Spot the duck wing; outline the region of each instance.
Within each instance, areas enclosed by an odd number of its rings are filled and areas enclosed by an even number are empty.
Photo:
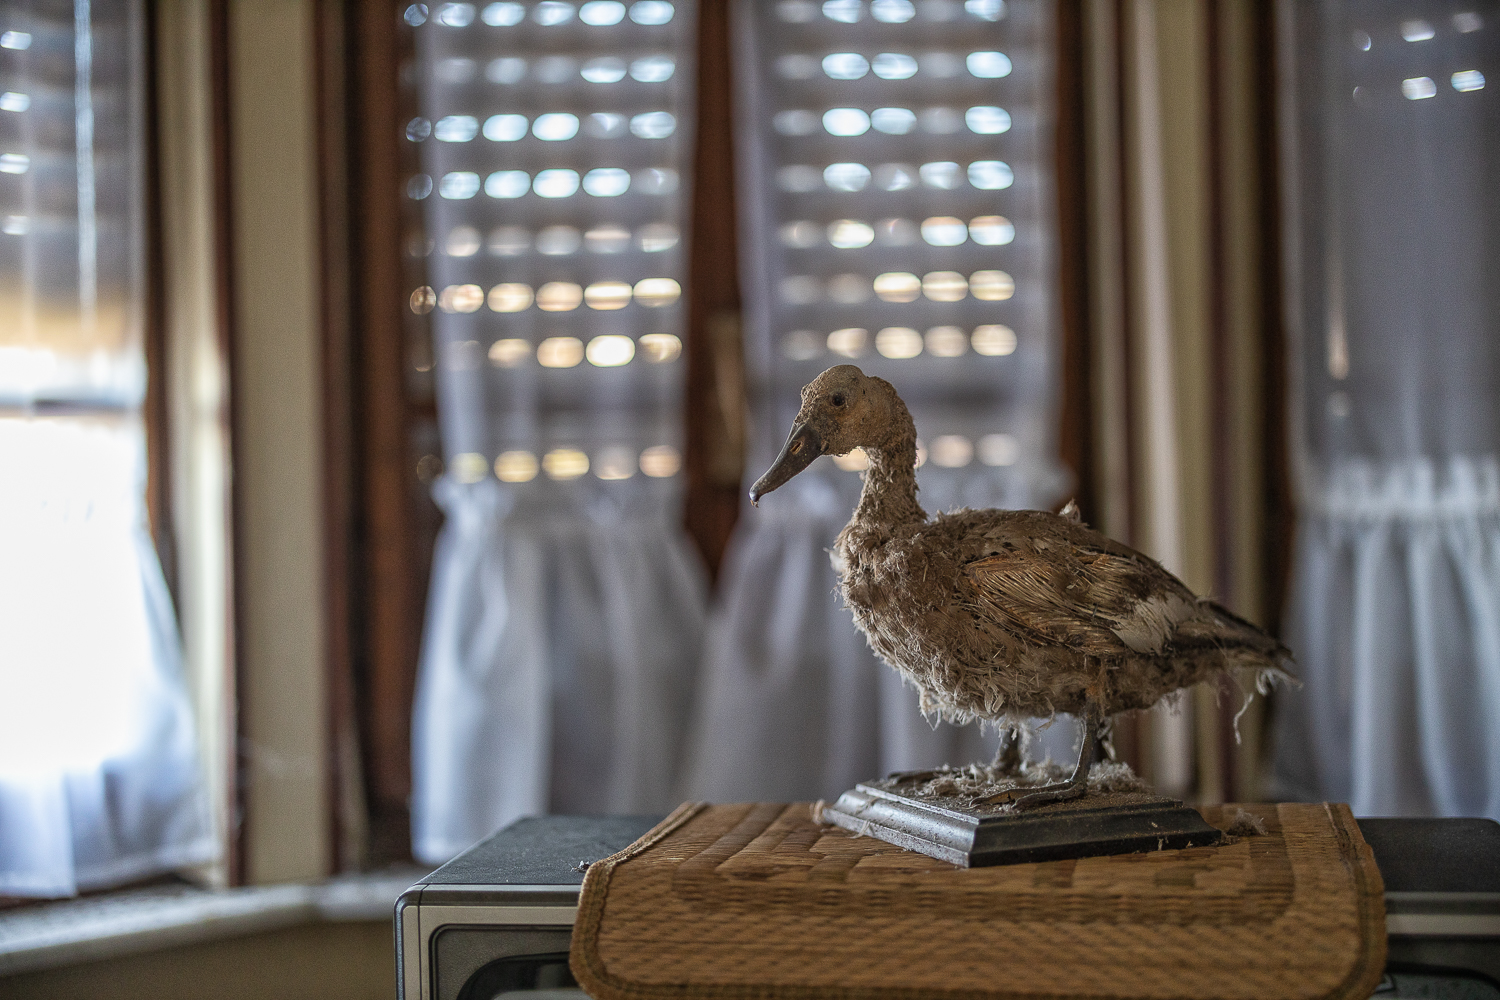
[[[1218,645],[1244,646],[1274,656],[1280,644],[1260,630],[1209,601],[1200,600],[1179,580],[1152,559],[1083,526],[1052,515],[1029,514],[1018,523],[995,526],[984,532],[984,553],[964,564],[965,577],[973,585],[977,607],[1003,628],[1036,642],[1066,647],[1088,656],[1111,658],[1133,654],[1160,655],[1175,646]]]

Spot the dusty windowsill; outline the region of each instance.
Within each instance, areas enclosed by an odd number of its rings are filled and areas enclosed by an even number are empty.
[[[317,885],[277,885],[217,891],[187,886],[158,886],[28,906],[0,912],[0,976],[270,930],[317,921],[390,921],[398,895],[426,872],[412,868],[401,872],[345,876]]]

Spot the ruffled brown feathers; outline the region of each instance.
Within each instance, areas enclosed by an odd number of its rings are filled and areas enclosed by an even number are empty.
[[[916,500],[916,427],[892,385],[845,365],[830,369],[803,390],[803,404],[783,455],[751,491],[754,498],[780,485],[811,461],[806,446],[833,455],[863,447],[870,460],[858,506],[832,552],[845,601],[876,654],[919,688],[923,712],[957,723],[981,720],[1009,723],[1028,717],[1093,708],[1106,714],[1150,706],[1171,692],[1229,671],[1253,672],[1258,688],[1267,676],[1285,675],[1289,651],[1262,630],[1193,592],[1154,560],[1085,526],[1072,503],[1059,515],[1036,511],[960,510],[929,519]]]

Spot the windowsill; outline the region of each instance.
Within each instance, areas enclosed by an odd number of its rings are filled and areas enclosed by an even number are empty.
[[[392,921],[397,897],[426,872],[412,868],[403,872],[344,876],[319,885],[279,885],[216,891],[187,886],[158,886],[36,905],[0,912],[0,976],[243,935],[320,921]]]

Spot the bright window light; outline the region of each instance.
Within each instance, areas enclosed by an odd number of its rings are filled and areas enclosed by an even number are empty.
[[[433,135],[437,140],[445,142],[466,142],[475,138],[479,130],[479,123],[475,117],[464,115],[442,117],[434,125]]]
[[[584,62],[580,71],[582,78],[591,83],[601,84],[616,83],[624,79],[627,72],[627,66],[624,59],[614,56],[604,56],[590,59]]]
[[[634,60],[630,65],[629,71],[633,80],[644,83],[662,83],[672,78],[676,66],[675,59],[669,56],[648,56]]]
[[[1010,187],[1014,181],[1014,175],[1010,166],[1003,161],[993,160],[974,161],[969,166],[967,172],[970,184],[974,187],[983,190],[1002,190]]]
[[[831,164],[823,170],[823,177],[826,185],[833,190],[849,192],[862,191],[868,184],[871,177],[871,170],[861,163],[844,162]]]
[[[616,197],[626,193],[631,185],[629,172],[621,168],[594,168],[584,176],[582,185],[586,193],[596,197]]]
[[[844,137],[861,136],[869,130],[871,123],[870,115],[863,110],[852,108],[834,108],[825,112],[822,119],[825,130],[831,135]]]
[[[640,0],[631,6],[629,12],[631,20],[638,24],[645,26],[658,26],[667,24],[672,20],[675,12],[674,4],[661,0]]]
[[[824,72],[831,80],[849,81],[861,79],[870,72],[870,63],[865,57],[857,53],[841,52],[828,55],[824,57],[821,64]]]
[[[486,178],[484,186],[485,192],[489,197],[499,199],[514,199],[524,196],[530,188],[532,178],[524,170],[495,171]]]
[[[573,138],[577,135],[580,123],[578,117],[569,113],[546,113],[537,117],[532,126],[532,134],[543,141],[565,141]]]
[[[898,24],[908,22],[915,16],[916,10],[911,0],[873,0],[871,7],[872,16],[877,22]]]
[[[916,74],[918,66],[914,57],[903,53],[885,52],[877,55],[873,61],[872,66],[875,75],[881,79],[888,80],[907,80]]]
[[[1008,112],[998,106],[977,106],[969,108],[965,114],[965,122],[972,132],[983,135],[998,134],[1008,131],[1011,127],[1011,118]]]
[[[551,199],[566,198],[576,193],[580,185],[580,179],[577,171],[564,168],[556,168],[539,171],[532,184],[533,191],[541,197]]]
[[[603,27],[619,24],[625,17],[626,9],[624,3],[613,0],[590,0],[579,9],[579,19],[587,25]]]
[[[517,114],[496,114],[485,120],[483,134],[486,139],[498,142],[511,142],[520,140],[526,136],[530,124],[525,116]]]
[[[670,137],[676,130],[676,117],[670,113],[663,111],[654,111],[635,115],[630,120],[630,132],[639,138],[656,139]]]
[[[1456,91],[1463,92],[1470,92],[1483,89],[1485,85],[1485,79],[1482,71],[1470,69],[1453,73],[1451,77],[1451,84]]]
[[[1437,92],[1436,83],[1429,77],[1424,77],[1409,78],[1402,81],[1401,88],[1403,96],[1412,101],[1423,100],[1433,98]]]
[[[572,21],[576,12],[573,4],[564,2],[560,0],[544,0],[536,4],[532,11],[532,20],[539,25],[549,27],[561,25]]]
[[[439,184],[439,193],[442,198],[453,200],[465,200],[473,198],[479,192],[480,182],[479,177],[476,173],[465,171],[458,171],[445,174]]]
[[[487,25],[495,27],[509,27],[520,23],[524,16],[525,10],[522,4],[517,2],[494,2],[484,7],[481,13],[481,20]]]
[[[442,26],[459,28],[466,27],[473,22],[476,13],[474,3],[444,3],[437,5],[434,22]]]
[[[863,12],[863,5],[862,0],[826,0],[822,5],[822,11],[825,17],[838,22],[848,24],[855,24],[861,19]]]
[[[891,135],[904,135],[909,133],[916,124],[916,114],[909,109],[893,107],[875,109],[870,117],[870,121],[877,131]]]
[[[1011,60],[1003,53],[996,51],[975,51],[966,56],[966,66],[971,75],[977,78],[988,79],[1002,78],[1010,75],[1012,68]]]

